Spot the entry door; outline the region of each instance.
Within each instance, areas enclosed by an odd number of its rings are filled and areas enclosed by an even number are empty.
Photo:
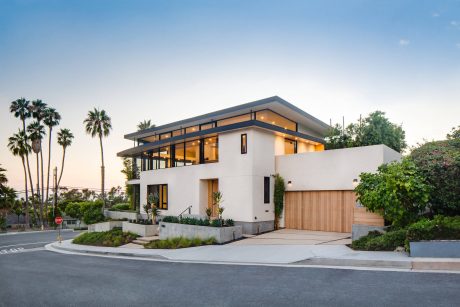
[[[214,218],[218,216],[217,207],[213,200],[213,193],[218,191],[218,179],[211,179],[209,180],[208,181],[208,208],[211,208],[212,212],[211,218],[212,217]]]

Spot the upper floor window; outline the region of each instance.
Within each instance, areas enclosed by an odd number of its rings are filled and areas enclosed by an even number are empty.
[[[218,160],[218,138],[216,137],[210,137],[212,138],[207,138],[202,141],[202,154],[203,154],[202,158],[202,162],[204,163],[208,163],[217,162]]]
[[[246,154],[247,152],[247,134],[241,134],[241,154]]]
[[[278,126],[288,130],[296,131],[297,127],[296,123],[270,110],[264,110],[260,111],[256,111],[256,120],[268,123],[272,125]]]
[[[200,126],[191,126],[193,127],[188,127],[185,129],[185,133],[187,134],[191,133],[198,132],[200,128],[198,127]]]
[[[217,120],[217,125],[218,127],[223,126],[234,124],[236,123],[250,121],[251,119],[251,114],[247,113],[249,114],[245,114],[229,118],[219,120],[218,122]]]

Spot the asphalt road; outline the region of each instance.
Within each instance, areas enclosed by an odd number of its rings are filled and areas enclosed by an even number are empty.
[[[44,245],[56,237],[56,233],[42,233],[0,236],[0,250],[15,248],[25,248],[16,252],[0,253],[0,306],[187,306],[391,306],[458,306],[460,301],[460,274],[409,273],[404,272],[362,271],[337,269],[301,268],[171,263],[59,254],[43,250]],[[68,239],[76,234],[67,232],[63,234]]]

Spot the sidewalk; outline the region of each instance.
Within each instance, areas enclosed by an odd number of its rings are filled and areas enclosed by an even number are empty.
[[[460,273],[460,258],[410,258],[406,253],[390,252],[376,252],[354,251],[343,245],[222,245],[206,246],[172,250],[119,248],[87,246],[72,244],[70,239],[60,243],[56,242],[47,245],[46,248],[51,251],[57,252],[114,256],[119,256],[168,261],[183,262],[218,263],[245,264],[276,265],[309,266],[314,265],[323,266],[360,267],[405,270],[440,270],[451,271]]]

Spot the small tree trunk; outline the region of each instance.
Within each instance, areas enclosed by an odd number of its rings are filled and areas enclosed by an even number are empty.
[[[43,203],[40,191],[40,173],[39,168],[40,164],[39,161],[39,157],[38,153],[36,153],[37,171],[37,193],[38,199],[40,203],[39,204],[40,223],[43,229],[44,224],[43,215]]]
[[[102,210],[104,214],[105,204],[105,189],[104,191],[105,183],[105,174],[104,159],[103,148],[102,139],[102,135],[99,135],[100,142],[101,156],[102,165],[101,168],[101,187],[103,202],[103,206]]]
[[[48,226],[48,201],[44,202],[44,173],[43,158],[42,143],[40,139],[40,146],[41,150],[40,151],[41,169],[41,200],[42,204],[45,203],[45,225]]]
[[[48,150],[49,148],[48,157],[47,174],[47,180],[46,197],[46,202],[48,202],[49,196],[49,178],[50,170],[51,152],[51,140],[52,128],[53,127],[49,126],[49,143]]]

